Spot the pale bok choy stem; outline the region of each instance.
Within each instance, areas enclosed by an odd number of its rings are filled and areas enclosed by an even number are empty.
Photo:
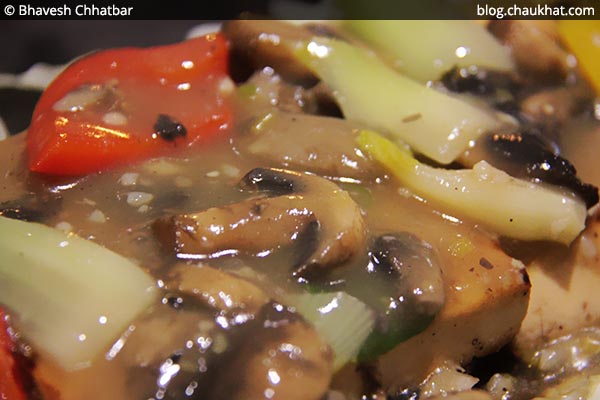
[[[294,52],[295,56],[309,68],[330,87],[345,117],[371,129],[381,131],[390,137],[406,142],[416,151],[442,164],[449,164],[462,154],[467,147],[483,133],[499,129],[507,123],[490,110],[459,99],[403,76],[369,51],[339,40],[323,38],[315,38],[310,41],[300,43]]]
[[[491,70],[509,72],[514,71],[514,64],[509,49],[503,45],[482,25],[474,21],[443,20],[345,20],[342,25],[374,49],[405,75],[421,82],[439,80],[443,74],[455,67],[481,67]]]
[[[334,370],[338,370],[347,363],[354,360],[366,339],[372,332],[375,322],[375,312],[360,300],[344,292],[306,293],[290,295],[286,298],[286,302],[297,310],[304,318],[310,322],[321,336],[330,346],[334,354]]]
[[[472,169],[452,170],[431,167],[416,160],[407,148],[402,148],[375,132],[364,130],[359,135],[357,140],[362,150],[382,164],[398,179],[401,184],[439,209],[460,218],[468,218],[501,235],[523,240],[544,240],[560,242],[566,245],[570,244],[584,228],[587,212],[584,202],[573,194],[565,191],[514,178],[484,161],[479,162]]]
[[[0,303],[12,313],[17,327],[38,352],[49,354],[66,370],[73,370],[87,366],[93,358],[107,350],[138,314],[149,307],[158,294],[154,280],[132,261],[88,240],[39,224],[0,217]]]

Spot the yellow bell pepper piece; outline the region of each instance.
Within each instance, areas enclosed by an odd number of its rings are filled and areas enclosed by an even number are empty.
[[[558,27],[561,38],[569,49],[576,57],[581,70],[592,85],[597,93],[600,93],[600,20],[562,20],[558,22]]]

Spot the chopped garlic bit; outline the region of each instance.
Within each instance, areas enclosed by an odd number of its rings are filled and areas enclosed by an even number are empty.
[[[106,222],[107,218],[104,213],[100,210],[96,209],[89,215],[88,220],[98,223],[104,223]]]
[[[75,112],[83,110],[87,106],[91,105],[100,101],[107,93],[107,88],[103,85],[84,85],[68,93],[54,104],[53,109],[59,112]]]
[[[459,234],[458,234],[455,239],[451,241],[448,247],[448,251],[452,256],[457,257],[463,257],[472,252],[475,248],[475,246],[470,239]]]
[[[97,203],[95,201],[88,198],[84,198],[81,202],[84,204],[91,206],[96,206]]]
[[[241,173],[239,168],[229,164],[224,164],[217,170],[213,170],[206,173],[205,176],[211,178],[216,178],[222,175],[229,178],[239,178]]]
[[[241,268],[230,271],[235,275],[244,279],[256,282],[265,282],[266,276],[261,274],[256,270],[250,267],[246,266],[242,266]],[[200,267],[203,264],[199,264]]]
[[[594,241],[589,234],[584,234],[580,236],[578,244],[579,253],[586,259],[591,261],[595,259],[598,255],[599,250],[596,246]]]
[[[144,167],[147,171],[157,175],[165,176],[174,175],[182,172],[180,166],[167,159],[161,158],[159,159],[152,160],[144,164]]]
[[[125,173],[119,178],[118,182],[123,186],[132,186],[136,185],[139,177],[139,173],[134,173],[130,172],[132,173]]]
[[[524,263],[520,260],[513,258],[511,260],[511,265],[516,268],[520,270],[524,270],[526,267]]]
[[[234,82],[228,77],[224,77],[220,82],[218,88],[220,94],[224,95],[228,95],[234,92],[235,86]]]
[[[414,193],[413,193],[408,189],[404,187],[399,187],[397,191],[400,196],[404,198],[408,199],[414,196]]]
[[[330,390],[327,392],[326,399],[327,400],[347,400],[346,396],[341,392],[336,390]]]
[[[149,203],[153,200],[154,196],[153,194],[145,192],[131,192],[127,193],[127,200],[126,200],[128,204],[134,207],[138,207]]]
[[[65,221],[61,221],[55,225],[55,228],[66,233],[69,233],[73,231],[73,226],[69,223]]]
[[[226,337],[224,335],[220,334],[215,334],[212,349],[216,354],[220,354],[226,351],[228,347],[228,341]]]
[[[228,177],[234,178],[238,178],[240,176],[240,172],[239,168],[229,164],[224,164],[221,168],[221,170],[224,175]]]
[[[141,206],[136,210],[140,213],[145,213],[149,211],[150,209],[150,207],[146,204],[145,204]]]
[[[177,176],[174,181],[175,186],[179,188],[188,188],[193,186],[193,182],[190,178],[183,176]]]
[[[121,126],[127,124],[128,119],[127,118],[123,113],[115,111],[111,111],[103,115],[102,119],[104,123],[109,124],[107,125]]]
[[[516,378],[511,375],[504,373],[495,373],[489,380],[486,385],[486,389],[491,393],[494,399],[502,399],[502,400],[511,398],[511,393],[513,393],[516,387],[518,382]]]
[[[222,24],[219,22],[202,22],[202,23],[192,28],[186,35],[186,39],[190,39],[192,38],[204,36],[216,32],[220,31]]]

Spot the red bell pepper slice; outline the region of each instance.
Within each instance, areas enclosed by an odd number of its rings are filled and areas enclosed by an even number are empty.
[[[231,123],[231,113],[228,97],[220,88],[227,77],[228,44],[222,34],[212,34],[173,45],[148,48],[125,48],[97,52],[75,61],[52,82],[41,97],[34,111],[27,138],[28,165],[31,171],[54,175],[81,175],[96,172],[115,166],[167,154],[179,149],[206,142],[225,131]]]
[[[25,400],[26,396],[17,372],[17,364],[13,354],[14,348],[14,344],[8,332],[8,326],[6,322],[6,317],[4,312],[0,307],[0,399],[5,400]]]

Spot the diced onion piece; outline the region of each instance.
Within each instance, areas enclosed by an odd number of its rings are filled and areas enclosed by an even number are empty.
[[[402,184],[431,203],[460,217],[467,217],[487,227],[501,235],[523,240],[547,240],[570,244],[584,228],[587,211],[584,203],[573,194],[564,192],[515,178],[483,161],[475,165],[473,169],[451,170],[431,167],[416,160],[407,149],[403,149],[375,132],[365,130],[359,134],[358,143],[364,151],[391,171]]]
[[[298,47],[294,54],[329,85],[346,118],[360,123],[375,130],[380,130],[411,145],[415,150],[440,163],[447,164],[454,160],[477,138],[484,132],[499,128],[503,123],[492,112],[455,98],[403,76],[367,51],[338,40],[322,38],[316,38]]]
[[[16,318],[17,327],[39,352],[49,353],[65,370],[74,370],[86,366],[96,356],[109,348],[111,343],[122,333],[136,316],[150,305],[157,296],[153,279],[131,261],[95,243],[47,226],[0,217],[0,301]]]
[[[466,373],[463,368],[453,362],[444,362],[441,366],[437,367],[426,379],[421,386],[421,394],[426,398],[436,396],[444,397],[451,393],[464,392],[470,390],[478,383],[479,379]]]
[[[372,331],[375,320],[374,311],[361,301],[345,292],[332,292],[315,294],[305,293],[298,295],[292,295],[287,298],[287,303],[296,308],[299,313],[313,325],[322,338],[326,340],[335,354],[334,370],[337,370],[347,363],[355,358],[364,341]]]
[[[512,71],[514,66],[509,49],[501,44],[485,27],[473,21],[443,20],[348,20],[343,23],[349,30],[375,49],[384,58],[388,59],[405,75],[422,82],[439,79],[446,72],[455,67],[465,67],[476,66],[499,71]]]
[[[584,373],[577,373],[562,380],[557,384],[549,387],[543,391],[544,392],[533,399],[536,400],[552,400],[575,399],[600,400],[600,392],[599,388],[600,380],[600,375],[592,375],[590,376]]]

